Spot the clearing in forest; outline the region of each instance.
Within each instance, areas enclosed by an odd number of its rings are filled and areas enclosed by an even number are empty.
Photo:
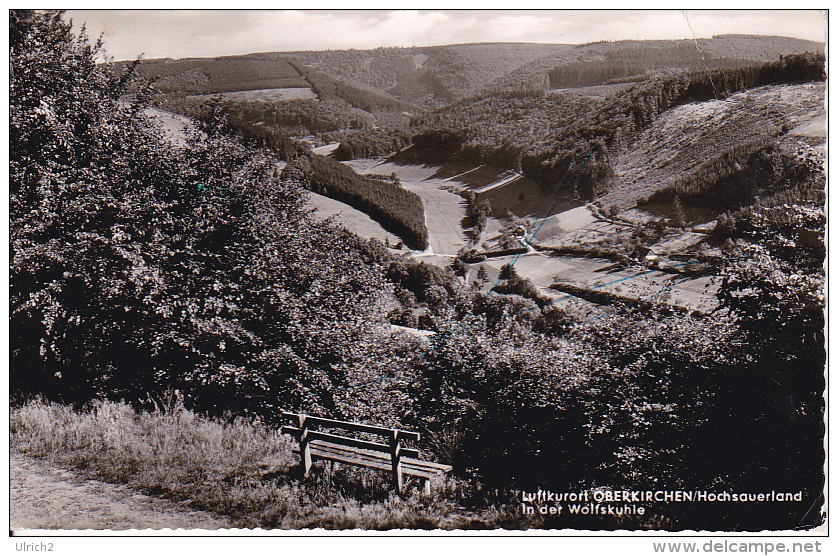
[[[454,257],[466,245],[465,232],[463,226],[465,215],[465,201],[461,196],[451,191],[454,185],[449,180],[436,177],[440,170],[441,166],[392,163],[394,162],[372,163],[365,161],[353,161],[350,165],[359,173],[388,175],[395,173],[404,188],[419,195],[423,201],[430,248],[429,252],[434,254]]]
[[[303,87],[294,87],[290,88],[278,88],[228,92],[212,94],[192,95],[186,98],[191,100],[204,101],[217,97],[221,97],[225,101],[246,101],[277,102],[299,100],[318,100],[318,97],[312,89]]]

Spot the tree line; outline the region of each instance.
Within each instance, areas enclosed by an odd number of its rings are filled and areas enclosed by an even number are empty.
[[[375,158],[386,157],[401,150],[411,144],[411,136],[406,130],[398,130],[366,129],[364,130],[345,130],[323,134],[322,139],[327,142],[339,142],[340,144],[333,154],[338,160],[348,160],[360,158]]]
[[[640,76],[657,69],[678,68],[693,71],[706,71],[709,67],[714,70],[725,69],[738,69],[750,66],[757,66],[762,63],[752,59],[734,58],[715,56],[705,56],[692,44],[676,44],[662,48],[648,47],[615,50],[606,52],[604,60],[580,61],[555,67],[547,72],[551,88],[571,88],[592,86],[604,84],[635,76]]]

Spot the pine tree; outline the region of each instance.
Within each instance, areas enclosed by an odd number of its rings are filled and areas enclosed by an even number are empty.
[[[487,273],[484,266],[480,265],[477,272],[477,279],[479,280],[481,289],[483,287],[488,279]]]

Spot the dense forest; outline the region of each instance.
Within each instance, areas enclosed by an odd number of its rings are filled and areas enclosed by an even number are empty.
[[[327,101],[305,100],[297,100],[274,102],[238,100],[225,99],[222,95],[219,100],[224,103],[230,116],[230,124],[242,128],[258,125],[286,129],[290,132],[304,135],[348,129],[357,129],[372,128],[373,120],[371,115],[354,109],[346,102],[334,99]],[[182,95],[166,95],[155,97],[155,105],[165,110],[184,115],[200,118],[206,100]]]
[[[376,129],[374,130],[356,130],[327,133],[322,135],[323,140],[329,143],[336,142],[340,143],[333,155],[341,161],[361,158],[385,158],[412,144],[412,138],[407,130],[386,130]]]
[[[269,155],[240,146],[212,122],[204,122],[191,134],[185,148],[176,149],[152,127],[139,105],[125,106],[120,100],[131,74],[115,78],[95,65],[96,48],[74,36],[59,14],[20,14],[13,22],[11,105],[11,307],[14,397],[40,395],[70,403],[82,403],[98,396],[139,402],[169,388],[179,388],[201,409],[221,413],[311,403],[316,407],[331,398],[330,381],[359,329],[358,319],[369,311],[383,286],[366,243],[342,230],[321,225],[306,216],[304,189],[279,179]],[[270,391],[270,401],[253,396]]]
[[[792,204],[779,220],[768,207],[742,213],[724,233],[733,246],[720,269],[719,311],[703,317],[673,312],[663,305],[641,310],[617,307],[600,318],[585,318],[536,297],[531,287],[509,269],[494,294],[461,285],[450,272],[390,253],[383,245],[313,219],[305,207],[306,188],[340,188],[339,194],[391,199],[402,215],[392,225],[404,226],[422,246],[421,203],[396,185],[358,177],[336,161],[304,154],[278,175],[273,152],[242,143],[221,117],[200,120],[183,147],[174,147],[144,115],[147,94],[124,104],[136,65],[117,75],[95,62],[101,45],[75,35],[60,13],[14,12],[10,16],[10,391],[13,408],[35,398],[81,407],[100,408],[102,400],[124,400],[139,411],[177,389],[189,409],[240,425],[244,417],[275,426],[281,409],[421,430],[429,456],[454,465],[453,485],[442,494],[470,514],[520,507],[520,490],[581,491],[600,486],[617,490],[677,489],[722,492],[800,492],[800,502],[653,505],[647,515],[598,520],[593,528],[744,531],[810,528],[823,523],[824,303],[825,214],[821,208]],[[680,74],[660,79],[586,116],[585,124],[556,136],[555,167],[603,142],[596,155],[605,157],[611,115],[629,130],[678,100],[689,87],[690,76]],[[386,313],[395,301],[435,334],[425,341],[391,331]],[[548,516],[535,523],[511,514],[495,527],[592,528],[590,516]],[[353,506],[398,504],[398,494],[368,490]],[[452,526],[433,513],[441,501],[417,506],[426,528]],[[289,479],[279,487],[309,496],[309,480]],[[287,478],[261,472],[241,483],[274,484]],[[280,518],[256,524],[275,528],[295,507],[273,505]],[[211,486],[238,485],[239,471]],[[245,511],[252,499],[227,505],[230,512]],[[490,523],[474,518],[461,526],[480,528]],[[770,168],[771,152],[752,166]],[[329,487],[351,498],[340,486],[347,472]],[[539,96],[500,100],[539,102]]]

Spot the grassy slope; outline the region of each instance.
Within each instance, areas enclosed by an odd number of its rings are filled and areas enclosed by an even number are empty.
[[[401,239],[393,233],[387,231],[377,222],[371,218],[365,213],[346,204],[313,192],[308,192],[308,204],[315,208],[315,217],[322,218],[332,218],[334,223],[362,237],[369,238],[376,238],[383,242],[388,240],[391,245],[396,245]]]
[[[464,484],[447,478],[430,497],[420,494],[421,489],[410,488],[402,497],[390,492],[387,474],[348,466],[333,470],[318,462],[309,480],[296,479],[296,456],[292,455],[293,441],[261,423],[238,419],[232,423],[204,418],[182,407],[175,396],[168,397],[153,412],[137,412],[124,403],[98,402],[86,410],[77,412],[63,405],[32,402],[13,410],[10,417],[11,450],[82,471],[91,478],[126,485],[149,494],[161,495],[196,509],[207,510],[232,517],[234,527],[355,529],[517,528],[535,525],[534,521],[523,519],[516,513],[518,505],[514,501],[498,506],[486,502],[473,511],[463,510]]]
[[[615,205],[621,208],[631,208],[638,200],[647,199],[653,194],[670,186],[673,182],[726,148],[758,139],[775,140],[780,136],[782,124],[801,125],[822,116],[825,87],[822,83],[759,88],[734,95],[725,100],[688,104],[671,109],[663,114],[647,129],[642,132],[615,161],[616,185],[600,199],[604,207]]]
[[[299,100],[318,100],[317,96],[309,87],[287,87],[285,88],[259,89],[243,91],[236,91],[217,94],[193,95],[189,96],[190,99],[198,101],[207,101],[218,96],[224,101],[245,102],[250,101],[277,102]]]

